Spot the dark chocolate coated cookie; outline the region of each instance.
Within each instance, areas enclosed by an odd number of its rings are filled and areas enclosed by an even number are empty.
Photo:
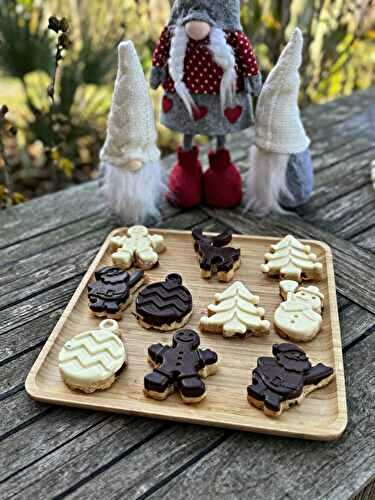
[[[145,376],[144,381],[145,394],[157,400],[165,400],[174,390],[178,390],[184,403],[195,403],[201,401],[205,396],[206,392],[205,385],[201,378],[206,377],[216,372],[218,358],[216,353],[210,350],[203,350],[199,349],[200,341],[199,335],[193,330],[181,330],[174,335],[172,346],[167,346],[160,344],[151,345],[148,351],[149,360],[155,368],[152,373]]]
[[[301,403],[305,396],[314,390],[328,384],[333,376],[333,369],[320,363],[313,367],[309,359],[304,351],[296,345],[289,343],[283,344],[274,344],[272,350],[274,357],[259,357],[256,367],[252,374],[252,384],[247,388],[249,402],[258,407],[264,409],[265,413],[271,416],[279,416],[285,408],[287,410],[292,403]]]
[[[132,297],[132,293],[144,282],[144,271],[138,271],[132,274],[126,272],[119,268],[113,267],[104,267],[95,273],[95,282],[88,285],[89,308],[98,316],[105,316],[113,318],[119,318],[122,312],[130,302]]]
[[[235,270],[240,267],[241,250],[225,246],[231,242],[232,238],[232,232],[228,230],[214,237],[204,236],[201,229],[197,229],[192,232],[194,242],[194,248],[198,255],[200,264],[201,272],[203,278],[210,278],[213,273],[217,273],[219,281],[229,282],[233,278]]]
[[[139,294],[136,301],[136,314],[142,325],[148,328],[154,328],[166,331],[173,329],[177,329],[186,324],[192,312],[193,302],[191,294],[187,288],[182,283],[182,277],[178,274],[169,274],[164,282],[159,282],[151,284],[144,288]]]

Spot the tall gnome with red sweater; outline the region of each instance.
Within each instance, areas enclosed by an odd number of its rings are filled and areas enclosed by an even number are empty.
[[[162,102],[161,122],[167,127],[184,135],[183,146],[178,149],[178,160],[171,173],[168,196],[170,202],[185,208],[190,208],[202,202],[215,207],[229,208],[242,203],[242,182],[238,170],[231,161],[230,154],[225,147],[227,134],[243,130],[251,126],[253,121],[252,95],[259,96],[262,86],[261,74],[250,42],[242,30],[240,19],[240,0],[175,0],[169,24],[164,30],[154,53],[151,86],[154,90],[162,84],[165,91]],[[217,140],[217,149],[209,153],[209,168],[204,174],[199,159],[199,148],[193,145],[194,135],[205,135]]]

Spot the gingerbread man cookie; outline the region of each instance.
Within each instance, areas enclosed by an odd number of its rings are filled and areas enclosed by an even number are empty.
[[[199,402],[206,397],[206,390],[205,385],[202,379],[214,374],[217,370],[218,358],[216,353],[207,349],[205,350],[199,349],[200,339],[197,333],[192,330],[181,330],[174,335],[173,339],[173,343],[171,347],[160,344],[153,344],[148,350],[148,360],[154,368],[153,372],[145,376],[144,381],[144,389],[145,395],[157,400],[164,400],[176,390],[178,390],[184,403],[190,404]]]
[[[265,263],[261,267],[262,272],[266,273],[270,276],[275,276],[287,280],[292,280],[300,282],[304,280],[321,280],[323,273],[323,267],[321,263],[317,261],[317,255],[311,252],[311,246],[303,244],[291,235],[288,235],[277,244],[270,247],[271,253],[265,254]]]
[[[313,367],[304,350],[293,344],[273,344],[272,352],[274,357],[260,357],[257,362],[257,366],[252,373],[252,383],[248,387],[248,401],[255,407],[263,410],[267,416],[277,417],[294,404],[301,404],[308,394],[329,384],[334,377],[334,370],[320,363]]]
[[[208,315],[200,319],[200,327],[202,331],[216,333],[221,333],[225,337],[232,337],[236,335],[244,335],[248,332],[256,336],[268,334],[270,331],[271,325],[269,321],[264,320],[265,312],[263,308],[257,307],[259,303],[259,297],[254,295],[240,282],[236,282],[223,292],[215,295],[215,304],[208,305]]]
[[[229,282],[233,279],[235,271],[239,269],[241,262],[241,250],[224,246],[231,242],[232,238],[232,231],[226,231],[215,237],[204,236],[201,229],[195,229],[192,233],[194,241],[194,247],[198,257],[200,265],[202,278],[206,279],[210,279],[213,274],[217,273],[218,280],[222,282]]]
[[[105,390],[112,386],[112,385],[127,365],[127,355],[125,347],[120,337],[119,324],[113,320],[106,320],[101,322],[99,329],[88,331],[78,335],[66,342],[59,354],[58,362],[60,372],[64,381],[71,389],[79,390],[88,394],[92,393],[98,390]]]
[[[134,265],[144,270],[150,269],[156,266],[159,260],[159,254],[166,250],[164,239],[161,235],[150,235],[148,229],[143,226],[133,226],[127,230],[127,236],[114,236],[111,240],[111,248],[115,251],[112,255],[112,260],[115,265],[126,270]]]
[[[138,288],[143,284],[145,279],[144,272],[140,271],[130,274],[116,267],[105,267],[95,273],[96,282],[92,283],[88,285],[88,295],[90,308],[97,317],[105,317],[115,319],[121,319],[123,311],[131,304],[133,295]]]
[[[320,332],[322,325],[322,318],[321,314],[324,300],[324,296],[317,287],[313,286],[305,287],[299,287],[299,283],[292,281],[282,281],[280,284],[280,290],[281,296],[286,300],[275,310],[274,321],[275,329],[280,336],[289,340],[304,342],[311,341]]]

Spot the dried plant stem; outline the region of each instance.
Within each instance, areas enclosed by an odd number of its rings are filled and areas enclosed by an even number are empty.
[[[14,190],[13,181],[11,173],[11,166],[8,160],[8,159],[7,155],[5,151],[5,147],[3,142],[0,138],[0,156],[2,157],[4,165],[4,177],[5,185],[7,189],[8,193],[7,202],[6,201],[7,205],[8,206],[12,205],[12,198]]]

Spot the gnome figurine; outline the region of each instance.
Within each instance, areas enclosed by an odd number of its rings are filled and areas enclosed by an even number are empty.
[[[128,41],[120,44],[118,50],[119,59],[118,64],[118,70],[108,124],[106,141],[101,151],[102,190],[109,206],[126,225],[141,223],[152,217],[159,217],[158,204],[163,191],[162,170],[160,159],[160,152],[156,145],[157,135],[152,105],[147,83],[136,51],[132,42]]]
[[[164,30],[154,52],[151,85],[154,90],[163,84],[164,92],[162,103],[161,122],[167,127],[184,135],[183,145],[177,152],[178,159],[170,176],[168,199],[172,203],[188,209],[203,202],[215,207],[228,208],[238,205],[242,198],[242,182],[237,168],[232,164],[229,151],[225,147],[226,135],[246,129],[253,123],[252,95],[259,96],[262,84],[260,71],[250,42],[243,32],[240,21],[240,0],[174,0],[170,23]],[[217,140],[217,149],[209,153],[209,169],[203,175],[198,146],[193,146],[194,135],[207,135]]]
[[[313,192],[313,168],[309,148],[310,143],[301,120],[298,104],[300,81],[299,69],[302,61],[303,37],[300,28],[296,28],[288,44],[281,55],[277,64],[271,72],[265,83],[259,98],[256,111],[255,130],[256,134],[255,145],[250,148],[250,167],[248,179],[248,202],[247,207],[260,216],[267,215],[273,211],[282,212],[283,208],[292,209],[307,202]]]

